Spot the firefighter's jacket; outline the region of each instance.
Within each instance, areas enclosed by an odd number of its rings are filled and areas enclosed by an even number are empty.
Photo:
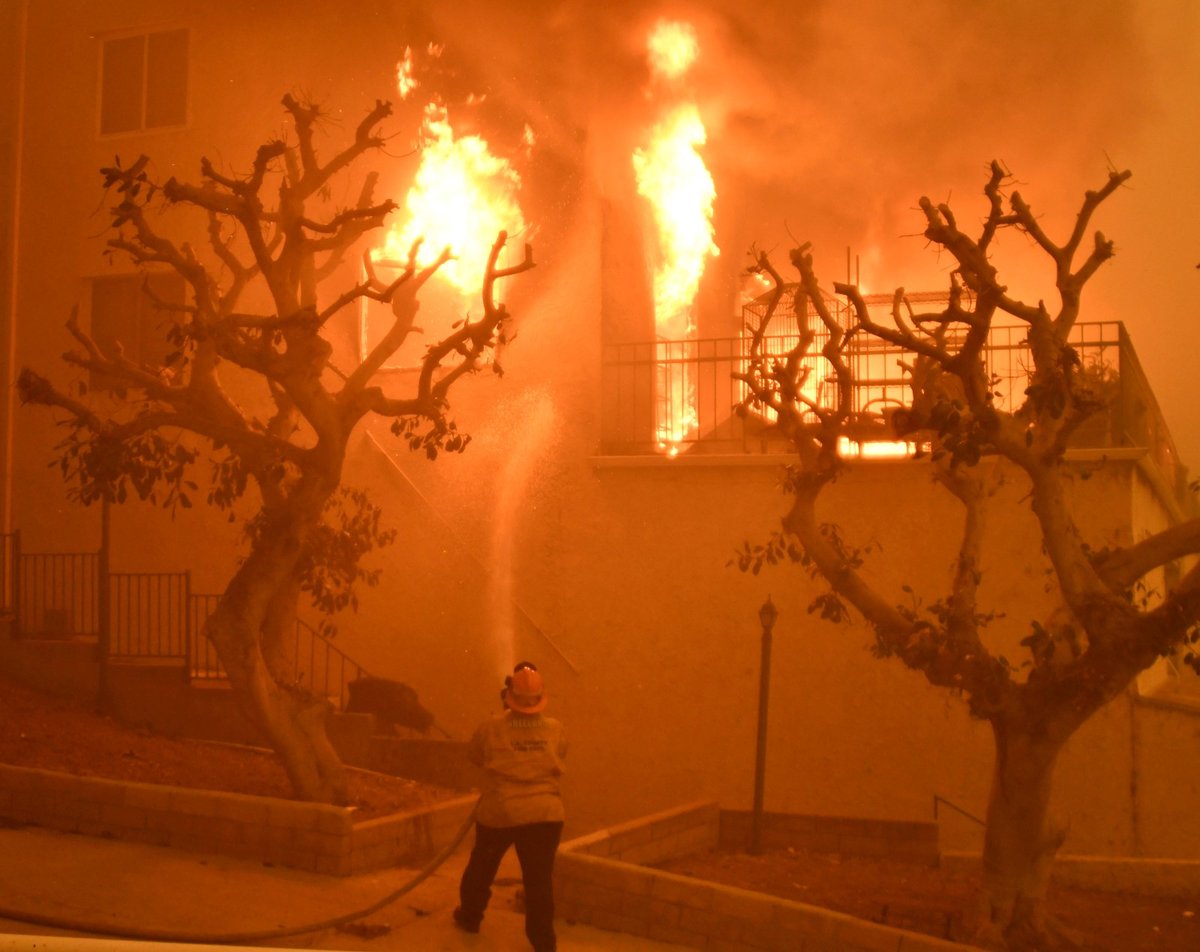
[[[467,751],[470,761],[483,768],[478,823],[491,827],[509,827],[541,822],[563,822],[564,814],[560,791],[560,777],[563,772],[567,744],[563,725],[556,719],[539,714],[525,715],[509,710],[480,725],[468,743]]]

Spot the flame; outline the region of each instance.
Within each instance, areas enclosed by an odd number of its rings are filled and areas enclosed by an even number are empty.
[[[656,76],[667,79],[677,79],[687,72],[697,59],[699,52],[699,45],[694,29],[689,23],[660,20],[655,26],[647,40],[648,57],[652,71]]]
[[[417,87],[418,83],[414,75],[414,59],[411,47],[406,47],[402,60],[397,65],[397,89],[401,99],[406,99],[413,90]]]
[[[691,376],[689,360],[694,357],[696,331],[692,308],[708,258],[718,255],[712,220],[716,188],[699,150],[708,138],[696,104],[684,101],[670,106],[653,128],[647,145],[634,151],[632,158],[638,192],[650,205],[654,221],[656,258],[653,279],[657,352],[657,410],[656,433],[660,448],[673,457],[679,452],[679,445],[698,429],[695,383]],[[693,28],[687,23],[659,21],[647,40],[648,55],[654,75],[670,79],[679,79],[695,61],[700,51]]]
[[[633,159],[639,194],[651,204],[658,233],[659,263],[655,270],[654,287],[656,322],[660,335],[667,337],[696,331],[691,319],[691,309],[708,257],[718,255],[711,218],[716,192],[714,182],[697,149],[706,142],[706,131],[695,105],[687,104],[677,108],[655,127],[650,146],[635,151]]]
[[[521,179],[508,161],[493,154],[487,142],[476,134],[456,138],[444,106],[434,102],[426,106],[423,127],[424,146],[413,184],[404,201],[403,226],[389,230],[379,258],[405,262],[415,241],[422,240],[417,259],[418,266],[430,265],[446,247],[454,257],[438,271],[438,276],[455,287],[466,298],[479,293],[491,246],[502,229],[513,235],[526,227],[518,200]]]
[[[918,450],[918,444],[911,441],[856,441],[844,436],[838,437],[837,450],[839,457],[850,459],[901,459],[912,458]]]

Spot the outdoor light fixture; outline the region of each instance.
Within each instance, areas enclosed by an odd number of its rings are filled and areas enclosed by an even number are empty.
[[[761,834],[765,772],[766,743],[770,679],[770,663],[772,640],[772,631],[778,617],[778,612],[769,595],[758,613],[762,629],[759,700],[754,792],[749,852],[754,855],[761,853]]]
[[[769,632],[773,628],[778,616],[778,611],[768,594],[767,599],[759,609],[759,617],[761,625],[765,632]]]

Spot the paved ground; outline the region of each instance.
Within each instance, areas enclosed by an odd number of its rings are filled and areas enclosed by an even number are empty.
[[[147,952],[177,948],[169,944],[78,938],[96,933],[26,923],[2,916],[23,913],[59,922],[96,923],[120,932],[126,929],[169,932],[196,943],[220,942],[219,935],[256,933],[328,920],[370,905],[411,880],[415,870],[397,868],[345,878],[324,876],[242,860],[61,833],[30,827],[0,828],[0,952],[107,952],[126,949]],[[520,876],[514,855],[507,856],[480,935],[468,935],[454,928],[449,915],[456,903],[458,879],[466,859],[465,845],[433,876],[389,906],[349,927],[357,931],[328,930],[251,944],[255,947],[334,950],[418,950],[432,952],[528,952],[522,917],[513,907]],[[677,949],[663,944],[559,921],[559,952],[627,952]],[[198,952],[204,947],[191,944],[178,948]]]

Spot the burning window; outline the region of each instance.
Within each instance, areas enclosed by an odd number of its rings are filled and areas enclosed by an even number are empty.
[[[168,329],[176,316],[171,306],[183,305],[185,298],[184,280],[177,274],[164,272],[147,275],[126,275],[95,278],[91,282],[90,306],[91,310],[91,335],[105,356],[114,356],[119,350],[127,359],[156,368],[161,367],[166,356],[173,346],[168,339]],[[93,389],[113,389],[115,385],[113,378],[93,372],[88,385]]]
[[[100,134],[105,135],[181,125],[186,122],[188,75],[188,29],[180,29],[116,37],[104,41],[101,49],[100,90]]]
[[[654,85],[652,93],[661,110],[645,144],[634,152],[632,159],[639,195],[649,204],[655,228],[653,239],[653,288],[656,338],[655,431],[659,450],[672,457],[696,437],[699,426],[697,383],[694,375],[696,324],[692,310],[708,258],[717,255],[712,219],[716,188],[700,152],[708,136],[698,108],[683,81],[700,52],[695,30],[685,22],[659,21],[647,39],[647,57]]]
[[[416,369],[430,344],[446,336],[457,323],[469,319],[481,306],[482,283],[492,246],[501,230],[515,238],[528,227],[520,205],[521,177],[508,158],[495,152],[482,135],[458,133],[452,125],[449,108],[434,94],[423,110],[419,163],[412,181],[379,246],[371,251],[372,267],[384,287],[399,278],[413,253],[418,270],[433,264],[446,249],[452,257],[438,269],[435,279],[421,289],[418,326],[383,366],[383,370]],[[389,305],[363,298],[359,330],[360,359],[364,359],[392,325],[394,318]],[[409,48],[396,68],[398,94],[405,99],[423,86],[417,77],[417,59]],[[422,58],[439,59],[443,49],[432,44]],[[525,146],[531,146],[531,132],[526,128]],[[497,263],[506,267],[507,248]],[[497,302],[502,296],[502,287],[493,289]]]

